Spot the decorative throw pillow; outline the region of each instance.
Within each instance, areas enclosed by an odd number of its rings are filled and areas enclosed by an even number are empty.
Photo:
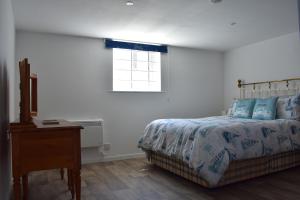
[[[289,119],[300,120],[300,94],[298,94],[294,96],[284,97],[279,97],[277,104],[277,117],[275,118],[282,119]]]
[[[240,99],[239,101],[238,99],[233,113],[233,117],[238,118],[251,118],[252,116],[253,108],[255,103],[255,99]]]
[[[269,97],[271,98],[261,99],[256,99],[256,102],[254,108],[252,117],[253,119],[266,120],[274,120],[276,116],[276,108],[278,97]]]

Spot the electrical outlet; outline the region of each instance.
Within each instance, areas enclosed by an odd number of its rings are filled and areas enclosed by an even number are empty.
[[[111,148],[111,144],[110,143],[107,143],[103,144],[103,150],[105,151],[109,151]]]

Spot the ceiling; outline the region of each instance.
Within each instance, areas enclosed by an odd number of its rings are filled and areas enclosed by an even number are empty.
[[[170,45],[206,49],[219,50],[223,51],[297,31],[298,29],[297,0],[223,0],[223,2],[217,4],[213,4],[208,0],[133,0],[134,6],[125,6],[126,0],[13,0],[13,4],[17,29],[44,32],[103,38],[108,38],[166,44]],[[234,26],[229,24],[236,22]]]

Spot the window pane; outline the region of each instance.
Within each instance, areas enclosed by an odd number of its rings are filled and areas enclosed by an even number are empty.
[[[131,61],[129,60],[130,61],[122,60],[114,60],[113,63],[114,70],[131,70]]]
[[[117,49],[113,49],[113,90],[116,91],[161,91],[161,54],[158,52],[152,52],[135,50]]]
[[[160,73],[158,72],[151,72],[149,73],[150,81],[154,81],[159,82],[161,77],[160,78]]]
[[[113,90],[116,91],[129,91],[131,88],[131,81],[118,81],[114,80],[113,85]]]
[[[148,81],[148,72],[134,71],[132,73],[132,80],[137,80]]]
[[[113,51],[113,59],[116,60],[131,60],[131,50],[124,49],[120,49],[114,48]]]
[[[152,71],[160,71],[161,66],[160,63],[157,63],[149,62],[149,70]]]
[[[149,52],[149,61],[151,62],[160,63],[161,61],[161,56],[160,52]]]
[[[115,80],[117,80],[126,81],[124,80],[130,81],[131,79],[131,71],[119,71],[116,70],[113,72],[113,76]]]
[[[149,82],[149,91],[161,91],[161,83],[159,82]]]
[[[148,52],[146,51],[141,51],[133,50],[132,53],[132,60],[134,60],[148,62]]]
[[[147,71],[148,71],[148,62],[143,62],[135,61],[131,61],[133,62],[132,65],[132,70]]]
[[[148,91],[148,81],[133,81],[132,84],[132,89],[136,91]]]

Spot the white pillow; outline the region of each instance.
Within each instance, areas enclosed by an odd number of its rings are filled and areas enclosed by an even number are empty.
[[[227,114],[229,116],[233,116],[233,113],[236,107],[237,100],[235,99],[232,103],[228,109]]]
[[[277,114],[276,118],[281,119],[291,119],[300,120],[300,94],[298,94],[294,96],[283,97],[279,97],[278,101],[277,102]]]

